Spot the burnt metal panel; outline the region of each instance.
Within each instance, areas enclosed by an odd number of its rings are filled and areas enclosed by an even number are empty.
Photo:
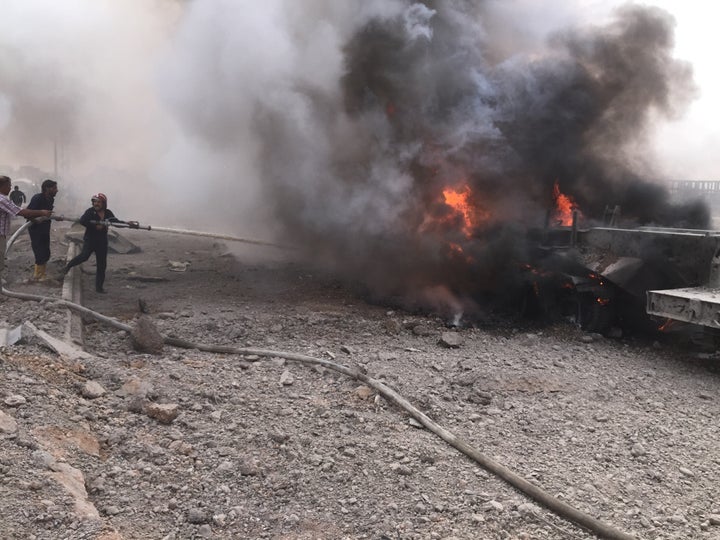
[[[578,245],[585,257],[593,258],[603,254],[612,254],[616,256],[638,258],[657,268],[662,268],[666,275],[674,281],[665,286],[698,286],[708,283],[712,259],[720,248],[720,232],[688,229],[674,229],[647,227],[636,229],[622,229],[597,227],[578,232]]]
[[[720,328],[720,288],[697,287],[693,288],[647,291],[647,306],[646,310],[649,315],[715,328]]]

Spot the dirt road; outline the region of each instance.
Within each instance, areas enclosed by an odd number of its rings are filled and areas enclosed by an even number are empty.
[[[51,352],[36,338],[28,338],[0,352],[0,526],[3,538],[70,539],[274,538],[279,539],[581,539],[595,536],[558,517],[486,471],[428,431],[412,424],[407,414],[359,382],[332,371],[273,358],[217,354],[166,346],[160,355],[137,352],[126,333],[89,320],[84,343],[92,358],[69,361]],[[355,367],[392,387],[430,417],[483,452],[574,507],[641,539],[720,539],[720,504],[717,499],[719,397],[714,355],[665,342],[611,340],[584,334],[568,324],[540,329],[509,324],[449,330],[443,320],[372,306],[331,276],[291,260],[282,251],[151,232],[122,232],[143,250],[137,254],[110,255],[106,296],[93,293],[92,274],[83,274],[86,306],[134,325],[142,305],[160,333],[202,343],[269,349],[308,355]],[[62,339],[68,312],[54,304],[5,299],[0,312],[10,328],[26,321]],[[58,297],[61,285],[22,282],[32,264],[28,241],[22,240],[10,256],[10,288]],[[66,250],[60,225],[54,232],[52,271],[60,270]],[[451,331],[458,347],[443,346],[441,337]]]

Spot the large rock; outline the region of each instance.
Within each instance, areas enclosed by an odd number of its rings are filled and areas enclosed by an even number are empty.
[[[155,325],[149,317],[145,315],[141,315],[138,319],[130,334],[133,347],[140,352],[146,352],[152,354],[161,354],[164,347],[164,341],[162,336]]]

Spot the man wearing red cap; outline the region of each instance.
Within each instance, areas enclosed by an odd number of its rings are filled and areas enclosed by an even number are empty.
[[[96,275],[95,284],[96,292],[101,293],[107,292],[103,288],[107,263],[108,243],[108,226],[102,222],[126,223],[135,229],[138,225],[136,221],[126,222],[119,220],[107,206],[107,198],[105,194],[99,193],[91,197],[92,206],[86,210],[80,219],[80,224],[86,227],[81,253],[71,260],[64,269],[63,273],[67,274],[71,268],[88,260],[93,251],[96,257]]]

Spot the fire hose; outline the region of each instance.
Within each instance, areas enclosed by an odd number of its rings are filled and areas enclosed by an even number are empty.
[[[110,227],[136,229],[161,232],[191,236],[199,236],[252,244],[287,249],[292,249],[288,246],[264,241],[238,237],[230,235],[183,229],[179,229],[146,225],[141,225],[136,222],[112,221],[105,220],[101,221],[90,221],[91,224],[96,224]]]
[[[281,358],[299,363],[322,366],[362,382],[405,411],[416,421],[460,452],[526,495],[561,517],[595,534],[600,538],[611,540],[637,540],[635,537],[597,519],[586,513],[551,495],[544,490],[495,460],[487,456],[434,421],[414,406],[397,392],[379,380],[370,377],[361,371],[344,365],[305,355],[280,351],[222,345],[211,345],[196,343],[163,335],[163,342],[167,345],[213,353],[239,355],[253,355],[266,358]],[[62,299],[12,291],[6,288],[4,282],[1,289],[2,294],[19,299],[45,302],[50,301],[120,330],[130,333],[134,328],[111,317],[101,314],[73,302]],[[5,253],[6,258],[17,238],[33,221],[27,221],[8,240]],[[119,225],[115,222],[110,222],[111,226],[125,226],[130,224]],[[178,229],[166,231],[182,234]],[[66,220],[60,216],[52,219]]]

